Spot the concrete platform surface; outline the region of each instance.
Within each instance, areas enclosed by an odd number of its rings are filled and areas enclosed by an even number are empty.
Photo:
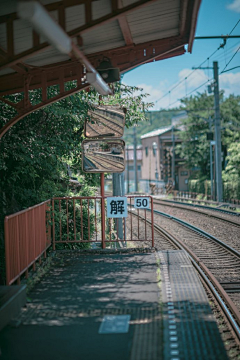
[[[206,293],[198,276],[189,258],[183,250],[170,250],[158,252],[160,262],[162,285],[163,317],[164,326],[164,360],[182,359],[187,360],[227,360],[228,358],[215,320],[212,313]]]
[[[24,306],[26,302],[26,286],[24,285],[15,285],[13,286],[0,286],[0,330],[4,328],[20,311],[23,305]]]
[[[57,252],[50,271],[34,289],[29,295],[31,301],[27,305],[22,311],[15,326],[6,326],[0,333],[1,360],[26,360],[31,359],[40,360],[76,360],[80,359],[95,360],[99,359],[110,360],[125,360],[161,359],[163,350],[162,343],[162,321],[159,303],[160,299],[160,290],[158,286],[157,273],[158,266],[155,253],[150,251],[142,253],[137,252],[103,253]]]

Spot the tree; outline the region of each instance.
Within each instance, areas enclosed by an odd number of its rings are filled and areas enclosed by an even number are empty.
[[[205,179],[210,178],[210,146],[206,136],[207,132],[212,131],[214,134],[214,98],[205,92],[182,100],[184,107],[188,114],[188,117],[182,121],[183,130],[178,134],[183,141],[181,145],[177,147],[177,150],[180,155],[186,162],[187,167],[192,170],[197,169],[198,171],[194,173],[198,178]],[[224,98],[223,90],[220,94],[221,133],[222,145],[222,149],[225,156],[233,142],[239,141],[240,131],[240,96],[231,95],[227,98]],[[223,159],[223,170],[227,161],[230,161],[231,153],[230,151],[228,157]]]
[[[82,190],[78,195],[92,195],[95,188],[99,183],[99,174],[83,174],[81,168],[81,143],[83,139],[83,133],[84,123],[89,107],[99,103],[99,94],[93,90],[83,91],[50,105],[27,116],[11,128],[4,136],[0,142],[0,176],[1,180],[0,187],[0,233],[1,243],[3,243],[3,221],[5,216],[18,211],[55,196],[69,196],[69,190],[65,185],[68,179],[66,164],[69,164],[82,183]],[[126,125],[130,126],[144,118],[144,106],[147,110],[150,104],[144,105],[143,101],[145,94],[134,96],[135,87],[130,87],[116,83],[114,96],[104,98],[103,103],[123,105],[127,108]],[[0,123],[1,127],[16,114],[13,108],[2,102],[0,112]],[[32,104],[37,104],[42,95],[39,89],[30,92],[30,100]],[[53,86],[47,90],[49,99],[56,95],[58,90],[57,86]],[[22,99],[23,94],[16,94],[6,97],[15,103]],[[68,88],[76,86],[74,82],[68,84]]]

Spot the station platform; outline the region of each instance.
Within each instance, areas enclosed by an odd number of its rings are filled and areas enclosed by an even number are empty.
[[[227,355],[200,281],[184,252],[180,251],[169,251],[157,252],[153,249],[121,249],[123,250],[79,251],[58,251],[52,261],[52,265],[49,271],[35,287],[29,295],[28,303],[14,323],[5,327],[0,333],[1,360],[25,360],[33,358],[37,360],[64,359],[70,360],[85,359],[123,360],[196,359],[227,359]]]

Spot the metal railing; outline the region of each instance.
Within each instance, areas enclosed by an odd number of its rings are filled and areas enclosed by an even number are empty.
[[[137,224],[133,225],[133,215],[130,211],[128,218],[119,218],[115,219],[106,217],[106,201],[107,197],[104,197],[104,216],[101,216],[101,210],[102,196],[97,196],[95,197],[57,197],[52,200],[52,228],[53,250],[55,250],[57,244],[86,243],[98,243],[104,248],[106,247],[106,243],[124,243],[127,241],[149,241],[154,247],[154,240],[153,225],[150,229],[146,221],[140,231],[140,223],[138,219]],[[153,224],[153,201],[151,196],[144,196],[145,197],[149,197],[152,221]],[[135,196],[127,196],[128,201],[131,208],[133,207],[133,200]],[[145,219],[146,217],[146,209],[145,212]]]
[[[147,220],[146,209],[140,210],[144,215],[146,221],[141,221],[132,213],[139,214],[139,209],[134,209],[134,198],[142,196],[127,196],[129,209],[127,218],[107,218],[107,197],[102,198],[101,196],[89,197],[57,197],[25,210],[9,216],[5,216],[5,248],[6,270],[6,283],[9,285],[15,282],[20,283],[20,277],[24,274],[28,278],[28,270],[32,265],[34,271],[36,261],[41,262],[41,256],[46,257],[46,251],[51,244],[54,250],[59,247],[59,244],[90,244],[93,248],[93,243],[97,246],[104,248],[107,246],[126,246],[128,241],[135,242],[147,242],[154,246],[153,207],[153,200],[151,196],[143,196],[149,198],[152,226],[149,226]]]
[[[47,201],[35,206],[6,217],[5,218],[5,250],[6,272],[6,284],[9,285],[15,282],[20,283],[20,277],[24,272],[27,278],[28,275],[28,270],[31,265],[34,269],[37,260],[41,261],[41,257],[43,254],[46,258],[46,251],[51,244],[50,212],[50,201]]]

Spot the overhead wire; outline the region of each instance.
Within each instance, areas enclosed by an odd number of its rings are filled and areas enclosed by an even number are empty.
[[[186,80],[197,70],[199,70],[202,65],[203,65],[207,60],[209,65],[209,59],[217,52],[226,45],[227,40],[239,23],[240,21],[240,19],[239,19],[230,32],[224,39],[224,43],[219,45],[219,47],[209,56],[197,67],[189,74],[183,79],[180,81],[167,92],[160,98],[154,102],[156,103],[161,100],[168,94],[169,94],[174,90],[181,84],[185,81],[185,85],[186,84]],[[188,93],[184,96],[186,97],[196,91],[207,83],[213,80],[213,78],[211,79],[209,79],[209,73],[208,75],[208,80],[204,82],[204,83],[197,87],[189,93]],[[237,50],[226,65],[220,74],[223,72],[233,59],[237,53],[240,49],[240,45]],[[183,97],[179,99],[168,105],[168,108],[176,103],[182,99]],[[235,45],[231,47],[231,49],[237,45],[235,43]],[[226,57],[226,54],[222,54],[225,55]],[[229,51],[231,50],[229,49],[228,49]]]
[[[220,73],[220,74],[224,72],[224,71],[233,59],[236,55],[239,50],[240,50],[240,45],[238,48],[231,58],[225,66],[224,68]]]

